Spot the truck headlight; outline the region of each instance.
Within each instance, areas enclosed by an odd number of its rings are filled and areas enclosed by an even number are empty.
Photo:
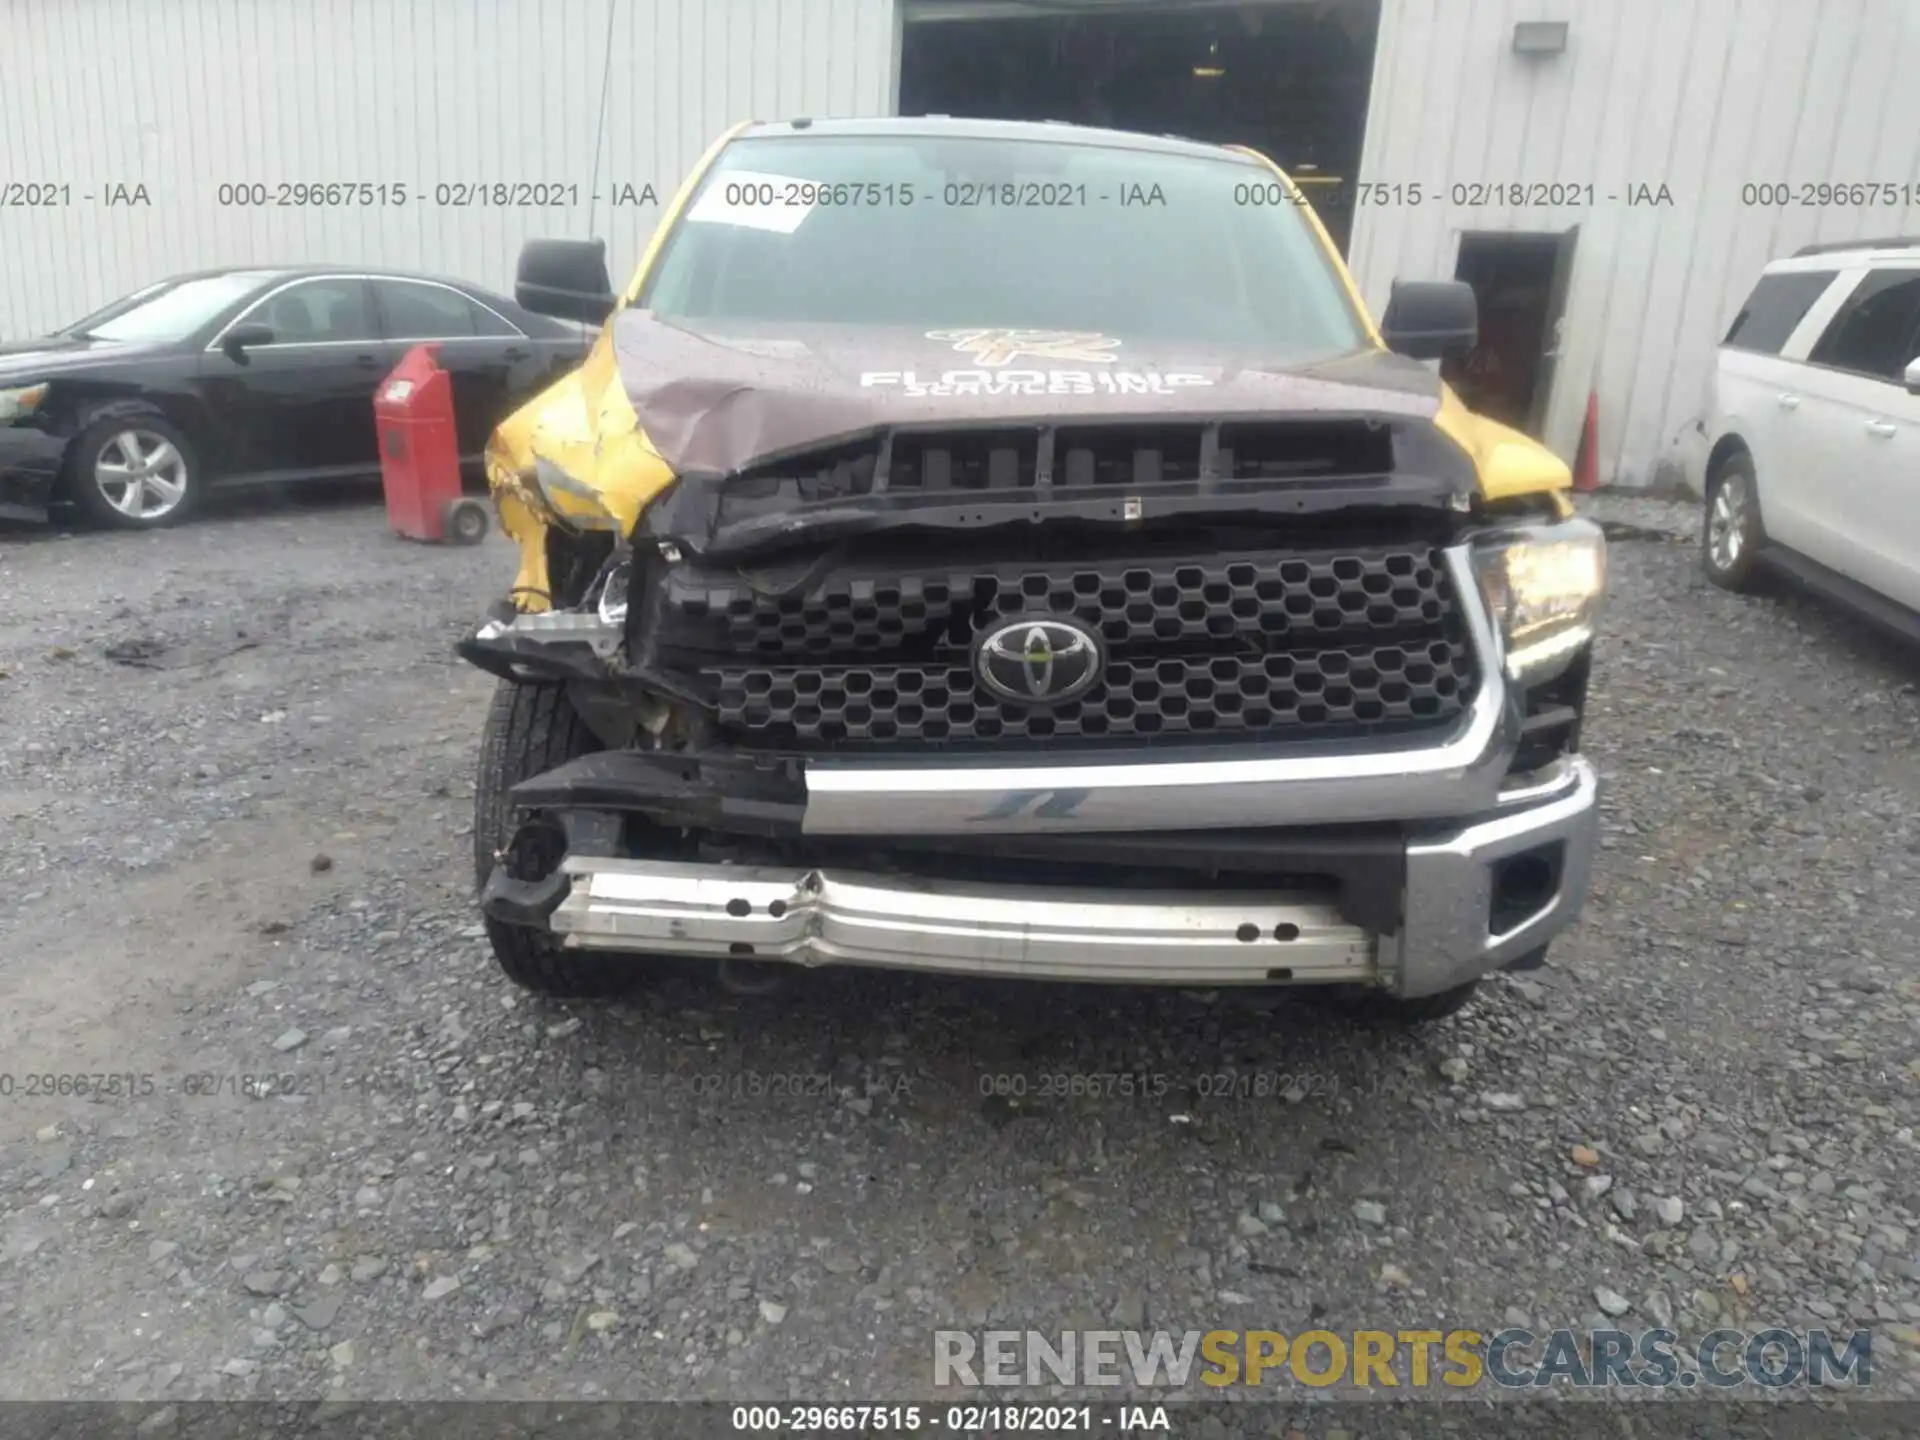
[[[45,399],[49,388],[48,383],[42,382],[36,385],[0,390],[0,424],[12,423],[34,412]]]
[[[1598,524],[1577,517],[1563,522],[1519,525],[1477,537],[1471,549],[1472,567],[1501,642],[1506,674],[1514,683],[1529,687],[1556,677],[1593,638],[1605,582],[1607,541]]]

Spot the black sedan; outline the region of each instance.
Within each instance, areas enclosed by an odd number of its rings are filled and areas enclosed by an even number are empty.
[[[0,345],[0,518],[43,520],[50,504],[66,499],[100,522],[147,528],[181,519],[212,486],[378,476],[379,465],[372,397],[379,383],[417,342],[440,342],[439,364],[451,374],[460,453],[475,468],[493,426],[516,405],[580,362],[593,337],[576,327],[529,313],[511,300],[461,282],[357,267],[210,270],[153,284],[46,338]]]

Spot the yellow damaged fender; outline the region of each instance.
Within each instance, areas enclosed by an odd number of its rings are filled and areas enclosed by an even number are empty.
[[[523,611],[545,611],[551,604],[546,541],[551,515],[574,529],[631,533],[643,508],[673,480],[673,472],[648,442],[619,377],[609,325],[603,328],[583,363],[499,424],[487,449],[487,475],[504,532],[520,546],[520,566],[514,582],[513,601]]]
[[[1491,501],[1534,495],[1550,497],[1563,518],[1574,514],[1571,502],[1572,473],[1569,466],[1545,446],[1521,432],[1468,409],[1450,387],[1443,383],[1441,408],[1434,418],[1434,424],[1463,447],[1474,461],[1483,498]]]
[[[701,181],[727,144],[753,122],[740,120],[717,138],[689,171],[658,224],[626,288],[583,363],[505,419],[494,430],[486,450],[486,473],[504,532],[520,546],[520,563],[510,598],[521,611],[542,611],[552,608],[546,541],[553,516],[576,528],[631,534],[642,510],[675,479],[672,471],[648,440],[621,383],[611,333],[620,309],[634,303],[665,242]],[[541,461],[547,463],[546,484],[541,484]]]

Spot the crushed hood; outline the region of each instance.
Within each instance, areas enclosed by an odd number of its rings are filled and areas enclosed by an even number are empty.
[[[1441,409],[1443,392],[1438,376],[1418,362],[1373,349],[1309,362],[1183,342],[1146,341],[1092,333],[976,328],[931,331],[813,324],[730,326],[667,320],[632,309],[615,316],[611,336],[620,383],[652,448],[681,477],[712,478],[893,426],[1059,423],[1132,417],[1214,419],[1309,415],[1432,418]]]

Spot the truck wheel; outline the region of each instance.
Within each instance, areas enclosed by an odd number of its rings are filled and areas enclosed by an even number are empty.
[[[1475,980],[1435,994],[1409,999],[1376,992],[1366,998],[1360,1012],[1367,1018],[1395,1024],[1417,1025],[1451,1016],[1465,1007],[1478,991],[1479,981]]]
[[[1337,1012],[1352,1020],[1393,1025],[1416,1025],[1447,1017],[1460,1011],[1478,992],[1478,979],[1435,994],[1414,998],[1403,998],[1375,988],[1351,986],[1306,987],[1300,994],[1308,1003]]]
[[[477,888],[485,885],[495,862],[495,852],[506,845],[516,823],[508,791],[522,780],[604,747],[576,713],[562,685],[500,682],[485,721],[475,790],[474,849]],[[605,997],[633,987],[642,971],[630,960],[619,955],[565,950],[551,933],[482,917],[496,961],[509,979],[526,990],[554,997]]]

